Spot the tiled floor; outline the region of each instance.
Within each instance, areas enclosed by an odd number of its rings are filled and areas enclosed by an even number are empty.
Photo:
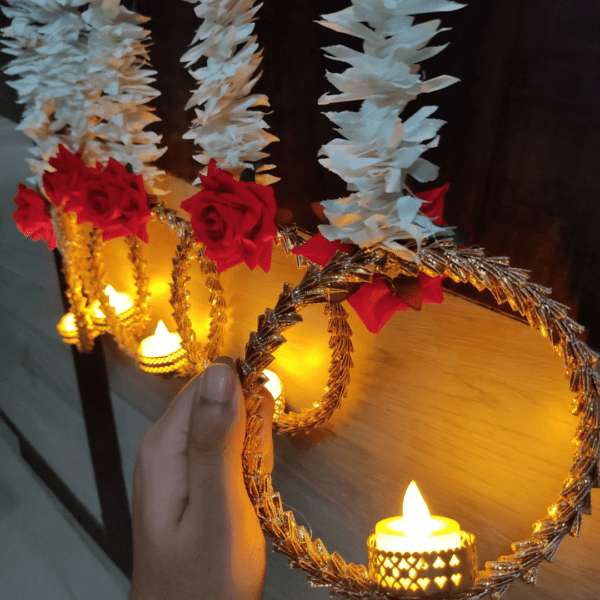
[[[122,600],[127,598],[129,583],[125,576],[111,563],[79,525],[52,495],[22,459],[16,439],[0,420],[0,598],[15,600]],[[27,167],[24,160],[27,143],[23,135],[14,131],[15,124],[0,116],[0,201],[11,204],[17,181],[22,180],[27,176]]]
[[[43,485],[20,457],[16,439],[4,424],[0,421],[0,548],[0,596],[5,599],[24,600],[126,600],[129,583],[126,577],[102,554],[93,541]]]

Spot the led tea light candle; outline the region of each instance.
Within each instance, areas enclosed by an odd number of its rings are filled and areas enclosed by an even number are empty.
[[[74,314],[68,311],[61,319],[57,325],[57,328],[64,342],[73,345],[77,344],[79,337],[78,330]]]
[[[283,393],[283,385],[277,374],[272,371],[265,369],[262,374],[268,378],[264,386],[271,394],[275,401],[275,408],[273,420],[276,422],[285,409],[285,397]]]
[[[79,344],[79,333],[75,319],[75,315],[68,311],[61,319],[57,325],[57,329],[62,337],[63,342],[73,345]],[[95,337],[100,332],[92,331],[92,337]]]
[[[134,302],[128,294],[118,292],[109,284],[105,289],[105,293],[108,297],[110,306],[114,309],[116,314],[122,322],[128,322],[134,315],[135,311]],[[107,331],[106,318],[99,301],[95,300],[91,306],[91,314],[94,325],[101,331]]]
[[[471,585],[477,570],[474,535],[461,531],[458,522],[445,517],[431,516],[414,480],[408,488],[403,500],[403,515],[379,521],[368,540],[369,562],[369,575],[374,584],[393,597],[430,597],[459,591]]]
[[[182,346],[182,340],[180,334],[169,332],[162,320],[160,320],[153,335],[143,339],[138,348],[138,359],[142,370],[152,373],[168,373],[178,370],[186,361],[186,353]]]

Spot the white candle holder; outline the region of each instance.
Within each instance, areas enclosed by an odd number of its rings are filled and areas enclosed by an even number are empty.
[[[367,539],[368,554],[368,572],[374,587],[393,598],[434,598],[458,592],[471,586],[477,575],[477,560],[474,534],[460,531],[461,541],[459,548],[428,552],[397,552],[382,550],[377,547],[375,531]]]

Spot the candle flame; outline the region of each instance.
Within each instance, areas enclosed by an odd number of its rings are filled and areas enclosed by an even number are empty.
[[[280,378],[273,372],[269,370],[264,370],[263,373],[267,378],[267,382],[263,385],[271,394],[275,400],[281,396],[282,390],[282,384]]]
[[[116,314],[120,314],[128,310],[133,306],[133,302],[127,293],[118,293],[111,285],[107,285],[104,291],[108,298],[109,305],[115,309]],[[99,300],[95,300],[92,305],[92,309],[94,316],[101,319],[105,318],[105,315],[101,309]]]
[[[403,523],[402,528],[405,534],[409,536],[426,536],[431,535],[434,525],[428,508],[419,490],[415,481],[412,481],[408,487],[403,500]]]
[[[109,302],[113,307],[114,305],[114,301],[116,301],[118,293],[111,285],[107,285],[105,289],[105,293],[109,298]]]
[[[64,327],[67,332],[72,333],[77,332],[77,325],[75,319],[75,314],[68,312],[63,318],[62,322]]]
[[[156,342],[161,342],[165,341],[169,339],[170,333],[162,320],[159,320],[156,328],[154,334],[153,334]]]

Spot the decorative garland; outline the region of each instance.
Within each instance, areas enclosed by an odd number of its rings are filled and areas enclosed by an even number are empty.
[[[278,141],[277,137],[267,132],[268,126],[263,119],[263,113],[255,108],[269,106],[268,96],[250,93],[261,74],[253,77],[262,60],[262,51],[258,49],[257,38],[253,33],[255,16],[261,5],[254,6],[254,0],[187,0],[198,4],[195,9],[196,16],[202,20],[192,43],[199,42],[190,48],[181,58],[191,74],[199,83],[197,90],[193,93],[185,108],[196,107],[196,116],[184,138],[192,140],[203,149],[194,158],[206,166],[214,159],[221,168],[232,172],[239,178],[244,168],[256,169],[258,183],[267,185],[279,179],[264,172],[275,168],[270,164],[254,165],[269,156],[263,150],[269,143]],[[194,70],[189,67],[201,60],[205,66]]]
[[[1,8],[13,24],[3,29],[5,51],[15,57],[4,71],[9,75],[18,75],[19,79],[7,82],[18,92],[18,102],[25,105],[24,116],[19,126],[36,144],[32,151],[34,159],[27,159],[35,176],[29,180],[39,188],[50,158],[57,155],[60,143],[73,151],[81,150],[86,164],[106,161],[109,155],[123,164],[130,164],[135,172],[143,174],[149,189],[155,193],[163,193],[153,185],[164,173],[149,164],[165,152],[166,148],[158,150],[159,136],[143,129],[158,119],[146,104],[160,93],[150,86],[155,72],[148,69],[149,59],[145,40],[149,32],[139,25],[148,19],[126,9],[120,3],[101,0],[54,0],[50,2],[27,2],[23,0],[7,0],[8,7]]]
[[[351,255],[339,252],[322,268],[311,266],[298,286],[285,285],[274,310],[267,310],[259,320],[258,331],[251,334],[243,359],[237,363],[246,397],[248,421],[244,452],[244,468],[246,487],[264,529],[273,539],[275,549],[288,556],[290,566],[306,572],[311,583],[318,586],[330,586],[331,593],[349,598],[387,598],[369,579],[366,567],[346,563],[337,553],[329,554],[320,539],[313,541],[305,528],[296,524],[293,513],[284,510],[280,495],[273,489],[270,475],[264,469],[262,454],[258,453],[260,421],[257,411],[260,404],[261,373],[274,359],[272,353],[286,341],[281,332],[302,320],[299,313],[307,304],[328,303],[331,297],[351,293],[352,284],[368,282],[377,273],[389,276],[399,273],[415,277],[419,271],[433,277],[445,275],[458,282],[471,284],[479,290],[489,289],[499,304],[506,302],[549,340],[562,359],[572,392],[576,394],[574,414],[580,418],[574,440],[576,450],[573,463],[558,499],[548,510],[548,514],[534,524],[532,537],[512,544],[513,553],[487,563],[470,589],[450,597],[457,599],[477,600],[488,596],[497,600],[517,578],[535,584],[539,565],[545,560],[551,563],[564,535],[579,536],[583,514],[591,514],[591,489],[600,487],[598,434],[600,430],[600,377],[594,370],[598,357],[578,336],[584,329],[567,315],[567,308],[548,297],[550,290],[529,281],[528,272],[510,267],[507,258],[486,256],[483,250],[475,248],[458,249],[452,241],[442,241],[419,250],[419,264],[402,260],[388,252],[377,249],[362,249]]]

